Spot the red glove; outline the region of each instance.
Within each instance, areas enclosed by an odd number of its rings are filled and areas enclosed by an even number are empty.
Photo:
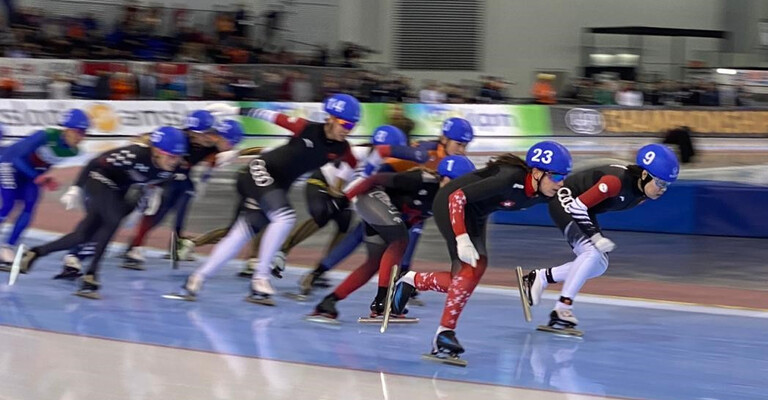
[[[53,177],[47,176],[43,176],[41,175],[34,179],[35,184],[46,189],[50,191],[55,191],[59,188],[59,184]]]

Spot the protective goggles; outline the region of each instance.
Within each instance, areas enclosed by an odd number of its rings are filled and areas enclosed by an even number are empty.
[[[351,130],[355,127],[356,123],[355,122],[351,122],[340,118],[334,117],[332,117],[333,120],[339,124],[345,129],[347,130]]]
[[[670,182],[665,181],[661,179],[654,177],[651,174],[651,176],[653,179],[654,184],[661,190],[665,191],[668,187],[670,184]]]
[[[548,171],[544,173],[549,177],[549,179],[552,181],[557,183],[563,181],[567,176],[567,174],[562,174]]]

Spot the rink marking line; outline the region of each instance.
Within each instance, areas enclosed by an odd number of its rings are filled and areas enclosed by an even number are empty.
[[[608,395],[599,395],[588,393],[559,391],[550,389],[533,388],[524,386],[501,384],[497,384],[486,382],[437,377],[431,376],[411,375],[402,373],[342,366],[337,366],[305,361],[292,361],[276,358],[248,355],[189,347],[176,347],[163,344],[142,342],[125,339],[116,338],[87,334],[80,334],[56,331],[42,328],[21,327],[0,322],[0,328],[28,331],[79,338],[85,338],[102,341],[153,347],[179,351],[186,351],[219,356],[236,357],[246,359],[252,359],[296,365],[308,366],[320,368],[376,374],[382,374],[410,378],[423,379],[428,381],[435,380],[471,385],[480,385],[488,387],[506,388],[529,391],[535,393],[548,393],[561,396],[564,400],[572,396],[583,396],[589,399],[630,400],[640,400],[637,398],[612,396]]]
[[[579,294],[579,303],[607,305],[685,312],[700,313],[715,315],[768,319],[768,309],[723,305],[715,305],[656,299],[607,295],[587,294]],[[475,291],[486,294],[494,294],[519,298],[519,294],[516,288],[498,285],[486,285],[480,284]],[[43,241],[56,239],[63,234],[36,228],[27,229],[27,236]],[[285,269],[300,274],[304,271],[315,268],[311,266],[290,264]],[[155,257],[165,255],[167,249],[145,247],[146,254]],[[327,273],[332,277],[338,279],[345,279],[351,271],[340,271],[332,270]],[[542,298],[549,300],[557,300],[559,296],[558,292],[552,291],[545,291]],[[124,243],[110,243],[107,251],[114,251],[125,247]],[[200,255],[197,260],[202,261],[209,257]]]

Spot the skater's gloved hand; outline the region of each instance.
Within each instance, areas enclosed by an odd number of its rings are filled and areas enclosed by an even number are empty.
[[[239,156],[241,151],[237,150],[231,150],[222,152],[216,154],[215,165],[216,167],[220,167],[228,165],[235,161]]]
[[[593,235],[590,239],[593,244],[599,251],[603,253],[607,253],[612,251],[616,248],[616,244],[609,239],[605,238],[600,233],[596,233],[598,234]]]
[[[479,254],[470,239],[468,234],[464,233],[456,237],[457,247],[457,251],[459,259],[464,262],[471,265],[472,267],[476,267]]]
[[[68,189],[60,199],[60,202],[64,205],[66,210],[70,210],[74,208],[82,205],[83,199],[83,191],[80,187],[76,186],[70,186]]]
[[[40,176],[36,177],[34,181],[35,184],[48,190],[53,191],[58,190],[59,184],[53,177],[40,175]]]
[[[143,215],[151,216],[155,215],[158,211],[162,202],[162,188],[156,187],[148,189],[147,195],[147,205]]]

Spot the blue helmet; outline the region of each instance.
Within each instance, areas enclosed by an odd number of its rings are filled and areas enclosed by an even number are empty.
[[[179,156],[186,154],[188,149],[188,143],[187,136],[180,130],[171,126],[164,126],[159,128],[150,134],[150,141],[154,147],[172,155]]]
[[[445,177],[449,177],[450,179],[454,179],[471,172],[477,169],[470,159],[465,156],[455,155],[451,155],[443,158],[439,164],[437,170],[439,175]]]
[[[372,145],[380,145],[403,146],[407,145],[407,139],[404,133],[398,128],[391,125],[384,125],[377,128],[374,132],[372,138]]]
[[[218,134],[227,140],[230,145],[234,147],[242,141],[244,135],[244,131],[241,124],[237,121],[232,119],[226,119],[217,123],[214,128]]]
[[[60,117],[60,121],[59,125],[65,128],[73,129],[77,129],[85,131],[90,127],[90,120],[87,114],[83,111],[79,109],[71,109],[62,113]]]
[[[350,129],[360,120],[361,108],[359,101],[353,96],[346,94],[335,94],[325,99],[323,106],[325,112],[332,116],[350,123],[344,125],[345,128]]]
[[[215,121],[215,117],[213,116],[211,112],[204,110],[195,110],[189,114],[187,118],[186,129],[196,132],[203,132],[207,131],[212,128]]]
[[[447,137],[448,139],[463,143],[468,143],[472,141],[474,135],[472,127],[468,121],[462,118],[453,117],[448,119],[443,122],[442,131],[443,136]]]
[[[562,145],[553,141],[543,141],[535,144],[528,150],[526,157],[526,164],[530,167],[562,175],[562,177],[552,179],[557,182],[561,180],[572,171],[572,158],[568,150]]]
[[[636,163],[654,177],[662,180],[666,182],[673,182],[678,178],[679,168],[679,163],[676,154],[667,147],[661,144],[649,144],[641,148],[638,152],[636,158]]]

